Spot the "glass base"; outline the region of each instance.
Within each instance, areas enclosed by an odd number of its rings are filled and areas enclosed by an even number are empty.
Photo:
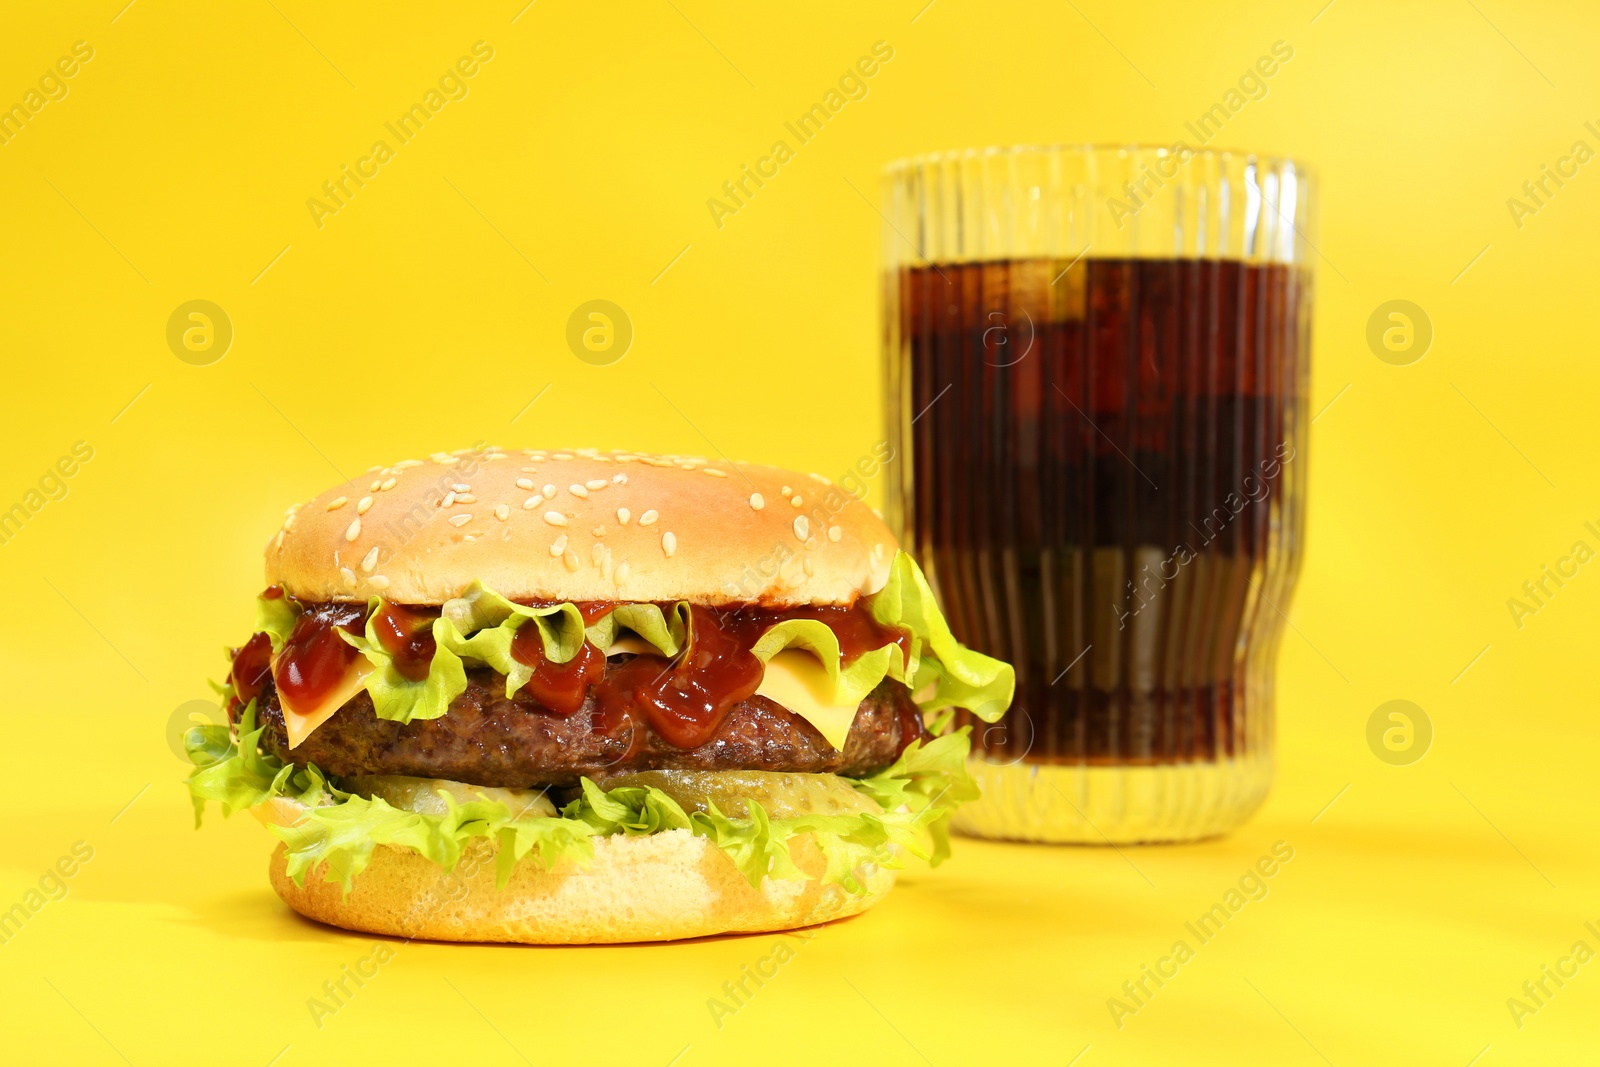
[[[983,791],[982,798],[957,809],[953,826],[962,833],[985,838],[1048,843],[1127,844],[1192,841],[1229,832],[1243,823],[1265,800],[1275,771],[1273,758],[1258,756],[1235,761],[1147,766],[1046,765],[1025,763],[1005,764],[972,759],[967,767]]]

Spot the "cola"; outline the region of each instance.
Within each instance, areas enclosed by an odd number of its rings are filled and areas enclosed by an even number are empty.
[[[1302,552],[1310,279],[1304,264],[1219,258],[1101,258],[1077,257],[899,265],[891,275],[888,387],[891,436],[906,457],[891,495],[892,515],[932,581],[958,640],[1016,666],[1018,685],[1013,709],[994,727],[970,717],[977,755],[1009,763],[1150,766],[1232,760],[1271,750],[1273,665]]]

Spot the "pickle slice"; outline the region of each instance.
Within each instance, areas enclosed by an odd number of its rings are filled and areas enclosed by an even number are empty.
[[[438,791],[444,791],[459,805],[478,800],[503,803],[514,815],[552,816],[557,813],[554,805],[542,790],[480,786],[440,779],[392,775],[368,775],[343,778],[340,783],[342,788],[368,799],[378,797],[397,809],[432,815],[446,814],[447,806]]]
[[[652,786],[667,794],[687,811],[707,811],[710,804],[729,817],[748,817],[747,800],[754,799],[772,819],[812,815],[827,815],[881,811],[878,805],[838,775],[741,770],[717,771],[672,770],[650,770],[612,776],[599,783],[606,789],[628,786]]]

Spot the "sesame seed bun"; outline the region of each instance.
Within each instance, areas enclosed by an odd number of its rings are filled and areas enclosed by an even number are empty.
[[[307,601],[362,600],[375,594],[398,603],[436,605],[461,594],[476,579],[510,599],[632,602],[684,600],[702,604],[755,603],[778,607],[808,604],[848,604],[883,587],[897,545],[876,511],[821,476],[750,464],[623,452],[484,449],[445,454],[383,466],[291,509],[266,549],[266,580]]]
[[[566,861],[548,872],[530,857],[517,864],[505,889],[495,889],[495,845],[482,838],[471,841],[454,873],[407,849],[379,845],[347,898],[338,884],[325,881],[323,867],[310,871],[302,888],[286,875],[286,847],[280,844],[270,861],[269,877],[276,892],[293,910],[318,921],[355,931],[444,941],[573,944],[662,941],[728,933],[788,930],[854,915],[871,907],[894,887],[895,872],[880,868],[861,871],[867,891],[858,896],[811,879],[765,879],[754,889],[721,849],[704,838],[680,829],[643,836],[616,836],[595,838],[595,856],[587,868]],[[820,876],[827,860],[808,836],[791,842],[791,856],[801,870]]]

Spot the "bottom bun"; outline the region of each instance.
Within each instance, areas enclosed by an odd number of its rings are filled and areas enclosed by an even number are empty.
[[[875,904],[894,886],[895,872],[878,867],[858,870],[867,891],[859,896],[813,879],[763,880],[759,889],[752,887],[723,851],[706,839],[681,829],[640,836],[595,837],[593,861],[586,867],[564,861],[548,871],[530,857],[517,864],[505,889],[495,888],[495,845],[482,837],[469,842],[455,871],[447,871],[410,849],[378,846],[346,898],[338,884],[324,881],[325,864],[310,871],[302,888],[286,874],[286,847],[280,843],[270,862],[269,877],[276,892],[291,908],[310,918],[350,930],[403,937],[449,941],[557,944],[663,941],[718,934],[792,929],[858,914]],[[826,860],[809,837],[791,841],[791,856],[802,871],[820,877]]]

